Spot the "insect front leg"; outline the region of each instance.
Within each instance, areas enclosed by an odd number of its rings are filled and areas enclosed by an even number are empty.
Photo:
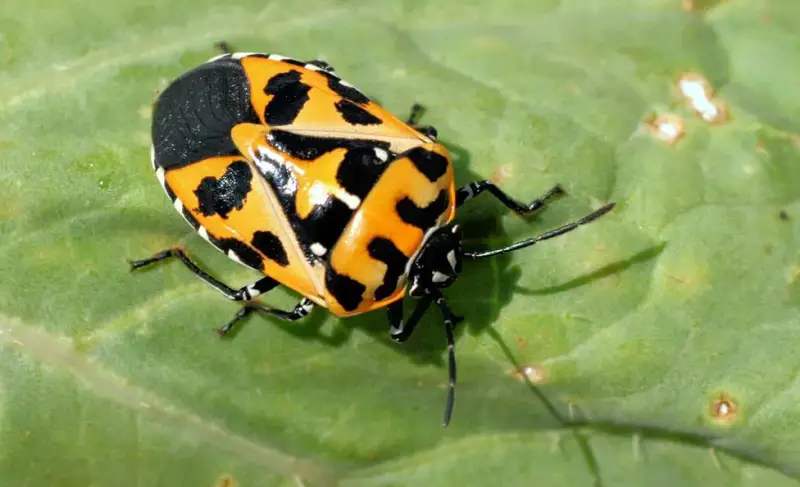
[[[387,309],[390,335],[392,339],[400,343],[405,342],[412,334],[414,330],[432,301],[429,297],[423,297],[418,302],[411,316],[408,321],[404,321],[403,312],[403,299],[399,300],[389,305]]]
[[[457,190],[456,194],[457,206],[460,206],[467,201],[486,191],[496,198],[508,208],[520,215],[527,215],[545,206],[547,201],[556,196],[566,194],[561,185],[556,185],[543,195],[535,199],[529,204],[521,203],[506,193],[492,182],[487,180],[482,180],[470,183]]]

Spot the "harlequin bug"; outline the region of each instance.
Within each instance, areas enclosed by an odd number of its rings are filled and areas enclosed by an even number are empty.
[[[529,204],[520,203],[486,179],[455,189],[450,153],[437,141],[436,129],[417,124],[422,107],[415,105],[404,123],[338,76],[325,61],[303,62],[273,54],[227,52],[181,75],[161,93],[153,107],[151,165],[174,207],[203,238],[232,259],[266,275],[250,285],[235,290],[202,270],[179,247],[167,249],[149,258],[130,262],[132,270],[176,256],[197,276],[230,299],[246,303],[232,320],[218,330],[223,336],[254,310],[292,322],[306,316],[315,305],[324,306],[340,318],[386,307],[391,338],[405,342],[431,303],[441,311],[448,347],[449,386],[443,425],[447,426],[452,415],[456,378],[453,328],[460,319],[450,309],[441,291],[458,279],[463,259],[474,260],[511,252],[563,234],[592,221],[614,208],[613,202],[580,219],[540,235],[497,249],[478,252],[462,250],[460,227],[452,222],[457,207],[485,191],[518,214],[528,215],[543,207],[548,199],[564,192],[558,185]],[[304,296],[292,310],[274,309],[252,300],[281,284]],[[404,320],[403,303],[406,293],[419,301],[408,320]]]

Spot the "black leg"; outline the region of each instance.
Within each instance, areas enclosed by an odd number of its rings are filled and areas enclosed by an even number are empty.
[[[391,337],[398,342],[404,342],[412,333],[431,303],[435,303],[439,308],[443,317],[448,348],[448,392],[444,415],[443,426],[448,426],[452,415],[454,405],[456,378],[455,344],[454,333],[455,325],[464,318],[454,315],[447,305],[443,296],[438,290],[430,290],[430,294],[420,298],[414,311],[407,322],[403,323],[403,305],[401,300],[388,306],[388,315]]]
[[[432,301],[430,297],[425,296],[420,299],[408,321],[403,321],[403,300],[399,300],[391,304],[387,309],[391,338],[400,343],[405,342],[411,335]]]
[[[257,296],[266,293],[280,284],[270,277],[265,277],[253,283],[238,290],[235,290],[203,271],[192,261],[188,257],[182,249],[176,247],[162,251],[149,258],[129,262],[132,271],[169,258],[177,257],[198,277],[215,288],[231,300],[240,301],[250,301]],[[220,335],[228,334],[236,324],[254,311],[256,311],[288,321],[295,321],[308,315],[314,305],[312,301],[307,298],[303,298],[292,311],[287,311],[268,307],[256,302],[248,302],[236,315],[232,320],[217,330]]]
[[[269,277],[265,277],[252,284],[236,290],[228,286],[202,270],[191,260],[181,248],[175,247],[158,253],[149,258],[139,260],[129,261],[132,271],[151,264],[164,260],[175,257],[179,258],[195,275],[216,289],[228,298],[235,301],[249,301],[259,295],[267,292],[280,283]]]
[[[610,203],[606,205],[580,219],[567,224],[537,236],[497,249],[480,252],[463,252],[463,257],[471,259],[477,259],[499,255],[533,245],[540,241],[550,239],[562,235],[571,231],[582,225],[592,222],[601,216],[607,213],[614,208],[615,203]]]
[[[230,44],[228,42],[224,41],[220,41],[218,42],[213,46],[223,54],[231,54],[235,51],[234,50]]]
[[[492,182],[487,180],[483,180],[470,183],[457,190],[456,194],[457,206],[461,206],[464,203],[485,191],[488,191],[508,208],[521,215],[527,215],[543,207],[548,200],[559,195],[566,194],[560,185],[555,186],[542,196],[533,200],[530,204],[521,203],[504,192]]]
[[[310,64],[330,73],[335,73],[334,69],[331,65],[324,61],[320,60],[313,60],[309,61],[306,61],[307,64]]]
[[[303,298],[295,307],[292,311],[288,311],[266,307],[262,303],[251,302],[242,307],[232,320],[216,330],[220,336],[224,336],[230,333],[235,326],[237,324],[253,312],[259,312],[288,321],[296,321],[308,315],[314,306],[313,302],[307,298]]]
[[[425,125],[419,125],[418,122],[421,117],[424,113],[425,109],[422,105],[414,104],[411,108],[410,113],[406,121],[406,123],[418,131],[429,137],[431,139],[435,141],[438,135],[438,131],[434,127]]]

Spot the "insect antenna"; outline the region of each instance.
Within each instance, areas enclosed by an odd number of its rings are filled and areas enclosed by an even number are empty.
[[[501,248],[479,252],[463,252],[463,257],[470,259],[480,259],[499,255],[518,250],[522,248],[531,246],[541,241],[553,238],[564,234],[576,229],[580,226],[591,222],[612,210],[616,203],[610,203],[577,220],[539,235]]]

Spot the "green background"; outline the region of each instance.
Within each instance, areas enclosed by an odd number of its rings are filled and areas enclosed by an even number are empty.
[[[235,7],[205,0],[158,2],[4,0],[0,22],[0,484],[11,486],[142,486],[665,485],[796,485],[800,458],[800,353],[800,254],[797,247],[800,213],[800,88],[800,4],[794,0],[697,1],[691,13],[677,0],[316,1],[240,2]],[[257,276],[207,246],[172,210],[149,167],[149,110],[156,93],[177,75],[216,54],[212,44],[222,39],[242,50],[273,52],[301,59],[324,58],[346,79],[402,116],[415,101],[429,108],[422,122],[434,125],[454,155],[458,183],[492,177],[512,194],[527,200],[560,182],[570,193],[535,218],[520,219],[489,198],[476,200],[459,213],[468,248],[488,248],[524,238],[582,215],[608,201],[618,201],[617,210],[587,228],[516,254],[470,265],[447,294],[454,311],[468,317],[458,331],[459,387],[452,426],[439,427],[445,392],[444,335],[434,312],[402,347],[388,339],[383,312],[337,321],[318,309],[303,323],[287,325],[254,316],[232,340],[219,340],[212,331],[238,310],[175,261],[132,276],[125,263],[179,242],[223,281],[239,287]],[[676,95],[676,80],[687,71],[705,76],[731,115],[718,125],[703,122]],[[673,146],[657,139],[642,124],[654,113],[676,115],[685,123],[685,137]],[[264,302],[290,308],[298,296],[276,290]],[[513,372],[528,365],[538,371],[530,385]]]

